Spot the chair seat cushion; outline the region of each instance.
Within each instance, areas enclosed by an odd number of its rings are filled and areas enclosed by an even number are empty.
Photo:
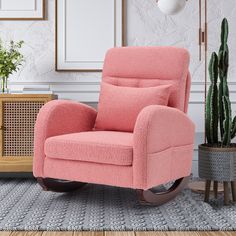
[[[92,131],[86,132],[75,133],[57,136],[51,137],[46,140],[45,145],[45,153],[47,158],[51,158],[67,160],[83,161],[96,163],[118,165],[124,166],[128,166],[132,165],[133,151],[133,134],[131,133],[120,132],[106,131]]]

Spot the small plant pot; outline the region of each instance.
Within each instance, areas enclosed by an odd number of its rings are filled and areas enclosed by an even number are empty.
[[[214,147],[207,146],[206,144],[201,144],[203,145],[199,145],[199,163],[198,161],[199,168],[199,177],[206,180],[205,202],[209,202],[209,196],[211,181],[214,181],[214,188],[215,196],[217,196],[217,192],[218,182],[224,182],[225,204],[229,203],[229,196],[229,186],[232,186],[232,191],[233,201],[236,201],[236,146],[226,148]]]

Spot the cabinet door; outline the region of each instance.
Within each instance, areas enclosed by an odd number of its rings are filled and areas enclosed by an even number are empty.
[[[45,101],[40,99],[36,100],[33,99],[29,100],[16,98],[18,99],[3,99],[0,104],[1,108],[1,116],[0,120],[1,126],[1,145],[0,168],[0,172],[32,172],[33,151],[34,143],[34,127],[37,116],[40,109],[45,103]]]
[[[0,101],[0,159],[3,155],[3,108],[2,110],[3,105],[3,101],[1,99]]]

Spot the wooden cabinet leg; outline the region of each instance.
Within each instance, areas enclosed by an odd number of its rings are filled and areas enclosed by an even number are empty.
[[[235,203],[236,200],[236,181],[232,181],[231,184],[232,198]]]
[[[211,181],[210,180],[206,180],[205,187],[205,196],[204,200],[205,202],[209,202],[210,190],[211,185]]]
[[[229,183],[228,182],[224,182],[224,204],[227,205],[229,204],[229,199],[230,201],[229,196]]]
[[[217,200],[218,196],[218,181],[214,181],[214,196]]]

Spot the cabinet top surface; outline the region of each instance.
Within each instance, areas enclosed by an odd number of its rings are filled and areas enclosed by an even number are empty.
[[[0,99],[3,98],[55,98],[58,97],[54,94],[0,94]]]

